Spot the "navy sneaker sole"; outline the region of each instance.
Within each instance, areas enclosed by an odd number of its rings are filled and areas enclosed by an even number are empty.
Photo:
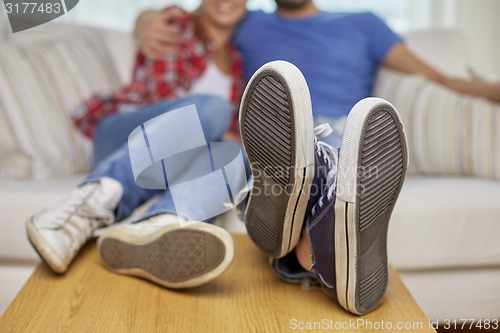
[[[403,125],[395,108],[387,101],[377,98],[367,98],[356,104],[348,116],[343,134],[339,157],[335,211],[335,239],[336,285],[338,301],[348,311],[361,315],[371,312],[379,305],[385,294],[388,283],[387,234],[390,217],[404,181],[407,167],[407,145]]]
[[[295,247],[299,239],[307,206],[311,184],[314,176],[314,135],[312,111],[308,86],[300,70],[292,64],[282,61],[275,61],[264,65],[252,76],[245,90],[240,109],[240,126],[243,145],[252,169],[253,184],[245,215],[247,232],[252,240],[262,251],[275,258],[283,257]]]

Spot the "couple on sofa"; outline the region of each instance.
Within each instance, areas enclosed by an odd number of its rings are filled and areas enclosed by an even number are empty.
[[[99,254],[105,265],[116,272],[141,277],[169,288],[182,288],[200,285],[220,275],[230,264],[234,250],[231,237],[225,230],[209,223],[194,220],[189,211],[177,212],[169,189],[162,191],[143,189],[135,184],[126,140],[132,130],[158,115],[195,103],[206,141],[241,140],[252,169],[252,188],[245,208],[245,222],[250,237],[259,248],[273,257],[272,268],[283,280],[294,282],[309,278],[319,282],[327,294],[352,313],[365,314],[376,308],[384,296],[388,281],[386,238],[389,219],[405,177],[407,149],[403,126],[395,109],[385,100],[369,98],[377,68],[383,65],[407,73],[417,73],[459,92],[500,101],[500,85],[459,80],[444,76],[415,57],[396,34],[373,14],[322,13],[311,0],[276,0],[278,9],[275,13],[245,12],[245,0],[203,0],[199,9],[192,14],[173,7],[160,12],[147,11],[138,18],[135,31],[140,47],[131,83],[109,96],[94,96],[81,107],[75,120],[77,126],[94,140],[95,170],[64,202],[31,218],[26,225],[29,239],[39,254],[55,272],[64,273],[94,230],[129,217],[135,208],[160,193],[160,198],[138,222],[108,228],[98,239]],[[192,203],[193,211],[209,207],[221,199],[214,195]],[[179,128],[175,136],[180,141],[190,135]],[[243,93],[245,77],[248,83]]]

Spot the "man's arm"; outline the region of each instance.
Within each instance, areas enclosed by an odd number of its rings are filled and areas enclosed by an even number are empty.
[[[419,74],[424,76],[430,80],[443,85],[459,93],[482,97],[495,101],[500,102],[500,83],[493,83],[478,81],[469,81],[451,78],[440,73],[433,68],[422,61],[418,58],[406,47],[404,43],[399,43],[390,50],[384,61],[384,65],[392,69],[411,74]]]
[[[179,16],[180,12],[174,8],[174,9],[160,12],[151,10],[141,13],[137,19],[134,30],[134,35],[138,42],[139,50],[148,57],[154,59],[161,59],[165,54],[177,52],[177,46],[181,39],[181,33],[178,27],[174,24],[175,20]]]

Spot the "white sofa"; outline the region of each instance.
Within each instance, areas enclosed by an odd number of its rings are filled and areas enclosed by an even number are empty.
[[[438,176],[410,175],[407,179],[393,215],[389,233],[389,248],[390,260],[397,269],[407,286],[430,319],[489,318],[500,318],[500,241],[500,182],[476,178]],[[33,269],[39,259],[25,237],[24,221],[31,215],[62,199],[84,176],[84,172],[43,180],[0,180],[0,209],[2,216],[0,223],[0,314],[4,310]],[[53,40],[48,49],[66,43],[65,36],[75,36],[80,33],[100,35],[100,45],[95,43],[96,51],[110,53],[115,69],[111,68],[122,83],[128,81],[133,61],[135,44],[130,36],[115,32],[53,24],[48,24],[38,29],[15,35],[15,39],[7,42],[28,45],[42,38]],[[466,43],[457,33],[443,31],[433,33],[431,39],[427,33],[408,34],[407,42],[414,50],[443,71],[460,76],[466,76]],[[245,232],[243,223],[237,220],[233,211],[218,222],[233,232]],[[0,151],[0,167],[8,165],[9,151]],[[36,33],[39,29],[48,32],[43,34]],[[0,84],[0,94],[6,88]],[[33,94],[25,93],[27,99]]]

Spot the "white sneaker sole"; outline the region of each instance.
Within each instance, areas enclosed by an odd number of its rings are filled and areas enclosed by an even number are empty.
[[[234,254],[234,244],[231,235],[222,228],[207,223],[193,222],[182,226],[178,223],[169,224],[154,231],[135,229],[119,226],[110,228],[98,239],[98,251],[104,265],[113,271],[122,274],[143,278],[165,287],[175,289],[199,286],[215,278],[225,271],[232,261]]]
[[[340,148],[335,209],[335,253],[337,294],[340,305],[350,312],[361,315],[368,313],[376,309],[384,297],[388,284],[387,241],[388,225],[392,211],[404,181],[407,165],[407,145],[403,125],[395,108],[387,101],[377,98],[367,98],[355,105],[347,119]]]
[[[275,61],[262,66],[251,78],[244,92],[240,109],[240,122],[242,141],[251,166],[254,182],[246,211],[246,226],[249,236],[258,247],[269,255],[276,258],[283,257],[295,247],[300,235],[314,175],[314,135],[312,111],[308,87],[304,77],[298,68],[286,61]]]

